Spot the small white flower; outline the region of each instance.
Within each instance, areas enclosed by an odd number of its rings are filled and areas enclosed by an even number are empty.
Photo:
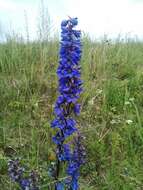
[[[116,121],[114,119],[109,122],[112,124],[116,124]]]
[[[125,105],[130,105],[130,102],[129,101],[125,101]]]
[[[88,104],[89,102],[89,105],[94,105],[94,103],[95,97],[94,97],[90,100],[89,100]]]
[[[131,120],[126,120],[127,125],[128,124],[132,124],[134,122]]]

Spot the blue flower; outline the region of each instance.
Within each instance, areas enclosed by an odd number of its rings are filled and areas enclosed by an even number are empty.
[[[71,185],[71,189],[74,190],[78,190],[79,188],[78,179],[76,179],[75,176],[72,180]]]
[[[71,18],[70,22],[71,22],[73,26],[76,26],[78,23],[78,19],[76,18]]]
[[[76,122],[74,119],[70,118],[65,121],[66,122],[66,126],[63,131],[63,132],[65,136],[65,137],[69,136],[76,131],[77,131],[77,130],[76,126],[75,128]]]
[[[66,26],[68,22],[68,20],[63,20],[61,24],[61,26]]]
[[[62,182],[58,182],[56,185],[56,190],[64,190],[64,184]]]
[[[30,183],[29,179],[22,179],[20,182],[21,189],[24,190],[30,190]]]
[[[71,155],[70,148],[69,144],[65,144],[62,146],[58,149],[57,148],[57,152],[56,152],[58,156],[58,159],[61,161],[69,161],[71,159]]]
[[[65,138],[61,132],[59,132],[61,131],[57,132],[55,136],[52,138],[55,144],[60,145],[62,145],[63,141],[64,143]]]
[[[80,104],[76,104],[75,106],[74,104],[74,113],[77,115],[81,114],[80,113],[80,107],[81,105]]]

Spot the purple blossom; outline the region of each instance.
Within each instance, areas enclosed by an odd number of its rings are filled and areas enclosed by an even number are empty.
[[[64,184],[60,182],[56,184],[56,190],[64,190]]]
[[[16,160],[10,160],[8,163],[8,172],[11,179],[15,182],[19,182],[21,179],[25,170],[24,168],[20,166],[20,162],[19,159],[14,159]]]
[[[13,181],[19,184],[19,185],[21,189],[22,190],[39,190],[38,184],[39,178],[38,174],[36,173],[38,172],[33,171],[29,173],[29,176],[25,177],[25,168],[20,166],[20,160],[18,159],[14,159],[16,160],[10,160],[8,164],[8,172],[11,179]]]

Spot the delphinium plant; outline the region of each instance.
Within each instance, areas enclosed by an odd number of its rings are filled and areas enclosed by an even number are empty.
[[[60,165],[67,163],[67,174],[71,177],[63,182],[57,182],[55,186],[55,190],[61,190],[65,189],[65,185],[66,183],[66,189],[71,190],[77,190],[78,186],[79,168],[84,162],[83,158],[85,157],[85,151],[80,141],[82,138],[76,126],[75,115],[79,115],[80,111],[80,105],[78,102],[78,100],[82,91],[82,85],[79,62],[81,57],[81,39],[80,41],[81,33],[79,30],[74,30],[75,26],[79,23],[77,18],[70,18],[67,20],[62,21],[61,26],[61,39],[60,54],[59,65],[57,71],[59,82],[59,95],[56,101],[54,109],[55,119],[51,122],[51,127],[57,128],[57,132],[53,139],[54,142],[57,146],[56,152],[57,158],[56,168],[54,173],[55,175],[55,180],[59,181],[58,180],[60,172],[62,166]],[[70,143],[66,143],[71,135],[75,136],[73,145],[72,147]]]
[[[11,160],[9,161],[8,166],[8,172],[10,177],[12,181],[18,184],[21,189],[22,190],[39,190],[39,185],[38,187],[39,180],[39,176],[37,172],[35,171],[28,172],[28,175],[25,175],[26,171],[24,166],[23,168],[20,163],[20,159],[19,159],[15,158],[17,159]]]
[[[61,41],[60,54],[59,65],[57,71],[59,82],[59,89],[58,87],[59,95],[55,104],[54,111],[55,119],[51,122],[51,127],[58,129],[53,139],[53,140],[56,145],[56,163],[52,163],[48,170],[48,174],[55,179],[55,190],[78,190],[79,188],[78,181],[80,173],[79,172],[80,166],[84,163],[85,159],[85,151],[84,147],[82,143],[83,137],[76,126],[75,116],[80,115],[80,105],[78,102],[78,100],[82,91],[82,85],[79,61],[81,57],[81,40],[80,42],[81,32],[74,29],[78,22],[77,18],[70,18],[67,20],[62,21],[61,26],[62,31],[61,34]],[[14,160],[10,160],[8,166],[8,170],[10,178],[19,185],[22,190],[39,190],[39,176],[33,171],[25,176],[25,168],[21,167],[19,158]],[[62,166],[66,166],[66,175],[61,181],[60,174],[64,167]]]

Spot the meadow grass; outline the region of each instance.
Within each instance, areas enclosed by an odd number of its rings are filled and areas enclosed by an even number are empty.
[[[84,82],[84,91],[80,98],[81,106],[81,114],[78,118],[78,126],[80,130],[86,137],[85,142],[87,153],[87,163],[81,168],[80,190],[139,190],[143,189],[143,108],[143,68],[142,64],[143,58],[143,43],[139,41],[128,39],[128,38],[123,41],[119,38],[115,41],[108,41],[106,38],[99,42],[92,41],[87,37],[83,37],[83,51],[81,63],[82,71],[82,78]],[[56,72],[58,61],[59,41],[55,39],[42,42],[29,42],[25,43],[22,39],[8,38],[6,43],[0,44],[0,142],[0,189],[5,190],[10,190],[19,189],[15,185],[11,183],[7,174],[7,162],[10,158],[17,157],[21,157],[23,164],[27,165],[28,169],[38,169],[42,178],[42,184],[45,185],[50,182],[47,172],[50,162],[55,160],[54,150],[54,146],[51,139],[53,131],[50,127],[50,123],[53,118],[53,106],[57,96],[57,79]],[[44,185],[42,189],[48,189]]]

